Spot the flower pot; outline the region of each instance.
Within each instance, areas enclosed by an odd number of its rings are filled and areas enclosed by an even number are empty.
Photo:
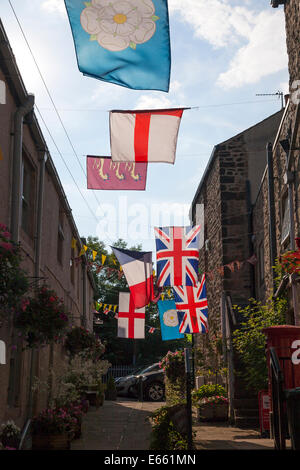
[[[60,434],[38,435],[32,435],[32,450],[70,450],[70,436],[66,433],[62,433]]]
[[[74,427],[74,434],[73,439],[79,439],[81,436],[81,423],[82,425],[81,419],[78,419],[78,420],[75,426]]]
[[[197,410],[197,419],[199,422],[208,421],[227,421],[228,417],[228,404],[226,403],[205,403],[200,406]]]

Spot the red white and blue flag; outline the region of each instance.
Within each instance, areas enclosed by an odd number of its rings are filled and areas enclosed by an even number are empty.
[[[121,265],[125,276],[136,308],[141,308],[149,304],[154,298],[153,274],[152,259],[152,252],[146,252],[122,249],[114,247],[111,247],[120,264]]]
[[[155,227],[157,270],[157,283],[158,287],[169,286],[196,286],[198,282],[199,248],[199,235],[201,227],[198,225],[193,227]]]
[[[190,286],[173,286],[174,298],[179,321],[179,333],[207,333],[208,327],[207,320],[208,310],[208,306],[206,292],[206,288],[205,275],[203,275],[200,282],[196,287]]]

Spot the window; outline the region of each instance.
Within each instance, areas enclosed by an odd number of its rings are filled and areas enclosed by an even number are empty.
[[[28,236],[33,237],[34,231],[35,190],[35,171],[28,159],[23,152],[22,173],[22,206],[21,223],[22,229],[26,232]]]
[[[58,260],[60,264],[62,264],[63,258],[63,244],[64,240],[63,223],[63,212],[64,211],[60,210],[59,215],[58,229],[57,248],[57,260]]]
[[[282,199],[281,216],[281,243],[283,244],[287,242],[289,236],[289,232],[290,228],[289,221],[290,217],[289,202],[287,192]]]

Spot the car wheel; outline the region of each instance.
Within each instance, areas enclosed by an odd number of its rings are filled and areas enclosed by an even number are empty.
[[[154,382],[147,388],[146,393],[146,397],[151,401],[162,401],[164,397],[164,389],[163,385],[159,382]]]
[[[133,386],[130,386],[128,389],[128,397],[134,398],[136,395],[135,390]]]

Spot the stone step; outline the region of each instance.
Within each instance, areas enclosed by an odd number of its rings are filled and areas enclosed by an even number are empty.
[[[235,420],[235,426],[241,428],[248,428],[255,429],[259,428],[259,418],[257,417],[236,417]]]

